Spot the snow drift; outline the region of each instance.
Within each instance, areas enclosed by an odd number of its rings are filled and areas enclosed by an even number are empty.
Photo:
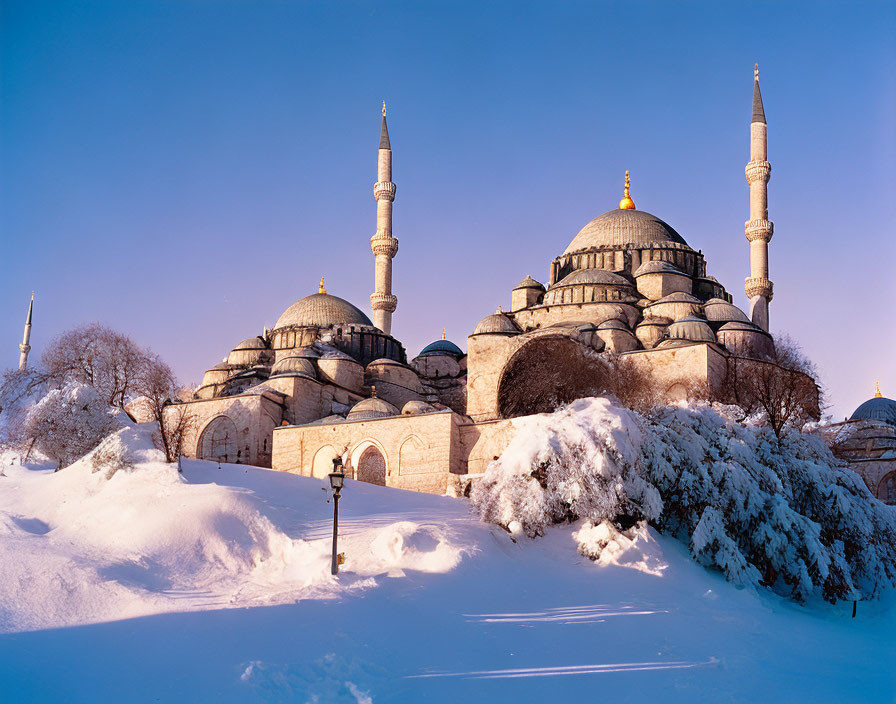
[[[694,558],[740,585],[764,585],[800,601],[819,595],[828,600],[873,598],[896,583],[896,511],[875,500],[859,477],[839,464],[820,438],[793,432],[779,440],[768,428],[740,424],[725,416],[724,410],[707,406],[666,407],[647,419],[604,398],[582,399],[553,413],[516,419],[517,434],[501,458],[492,463],[473,491],[473,501],[483,519],[535,538],[551,524],[580,519],[589,521],[577,534],[581,552],[598,561],[609,544],[618,545],[616,522],[623,530],[642,520],[688,543]]]
[[[153,447],[150,429],[130,425],[109,437],[87,456],[60,472],[34,471],[19,467],[8,468],[0,497],[0,632],[95,622],[163,612],[292,602],[306,598],[332,598],[347,590],[370,588],[376,575],[401,575],[405,569],[439,572],[454,568],[465,552],[436,527],[400,520],[360,529],[347,529],[340,546],[349,556],[341,581],[330,576],[329,522],[315,539],[295,538],[269,518],[267,503],[252,491],[210,483],[191,484]],[[315,503],[326,504],[317,480],[308,488]]]

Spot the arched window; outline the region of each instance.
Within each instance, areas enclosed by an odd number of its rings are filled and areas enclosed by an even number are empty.
[[[885,492],[884,497],[882,497],[885,503],[892,505],[896,505],[896,479],[892,474],[886,479]]]
[[[225,416],[219,416],[210,422],[203,432],[199,442],[200,458],[210,460],[222,462],[238,462],[238,452],[237,448],[238,432],[236,427],[232,420]]]
[[[386,485],[386,460],[376,447],[370,445],[362,454],[358,462],[357,473],[357,480],[384,486]]]

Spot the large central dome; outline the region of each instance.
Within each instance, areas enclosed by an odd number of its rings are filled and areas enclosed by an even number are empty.
[[[371,321],[363,312],[344,299],[325,293],[316,293],[301,299],[290,306],[278,319],[274,329],[290,326],[308,326],[327,327],[340,324],[355,324],[372,326]]]
[[[647,212],[633,209],[614,209],[603,214],[592,220],[582,228],[564,252],[566,254],[599,247],[633,245],[646,245],[652,242],[673,242],[686,245],[685,240],[669,225],[655,216]]]

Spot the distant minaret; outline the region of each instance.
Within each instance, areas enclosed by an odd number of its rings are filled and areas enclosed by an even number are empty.
[[[750,151],[750,160],[746,166],[745,171],[750,190],[750,219],[745,224],[745,234],[750,243],[750,277],[745,280],[745,292],[750,301],[752,322],[765,331],[769,330],[769,304],[773,295],[773,284],[769,278],[768,261],[768,246],[773,234],[773,224],[768,218],[767,186],[772,168],[767,160],[767,124],[760,89],[758,63],[754,72]]]
[[[32,325],[33,304],[34,298],[33,291],[29,305],[27,316],[24,328],[23,342],[19,346],[20,351],[19,370],[24,370],[27,365],[27,360],[31,347],[29,343]]]
[[[377,204],[377,231],[371,239],[371,248],[375,258],[375,290],[371,297],[371,305],[374,315],[374,325],[390,335],[392,314],[397,306],[397,297],[392,294],[392,261],[398,250],[398,240],[392,236],[392,205],[395,197],[396,185],[391,181],[392,171],[392,154],[386,120],[386,105],[383,101],[382,113],[381,136],[378,154],[378,177],[374,187],[374,194]]]

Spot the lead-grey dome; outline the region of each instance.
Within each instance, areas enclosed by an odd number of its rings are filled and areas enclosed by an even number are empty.
[[[275,325],[275,329],[290,326],[307,326],[328,327],[340,324],[355,324],[372,326],[371,321],[363,312],[347,301],[338,297],[325,293],[316,293],[301,299],[290,306],[280,317]]]
[[[866,420],[886,422],[891,424],[896,425],[896,401],[881,396],[872,398],[861,404],[850,417],[850,420]]]
[[[628,280],[621,276],[612,272],[601,269],[580,269],[571,273],[553,285],[552,288],[571,285],[584,284],[622,286],[631,288],[632,284]]]
[[[360,420],[369,420],[377,418],[395,416],[400,414],[399,410],[395,407],[382,399],[376,398],[368,398],[360,401],[351,409],[347,415],[347,419],[351,421]]]
[[[653,242],[674,242],[686,246],[685,240],[669,225],[655,216],[647,212],[633,209],[615,209],[598,216],[583,227],[566,249],[564,254],[605,246],[622,246],[628,244],[641,245]]]

